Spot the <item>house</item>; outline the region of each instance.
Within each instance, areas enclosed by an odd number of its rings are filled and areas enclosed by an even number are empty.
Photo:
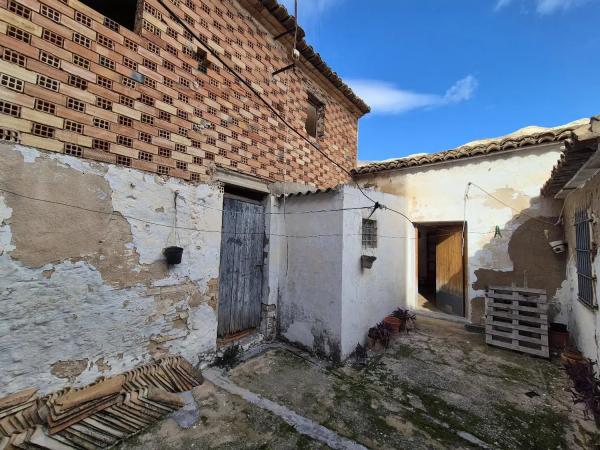
[[[0,301],[4,320],[0,321],[0,396],[35,384],[43,393],[127,370],[153,359],[177,353],[197,365],[209,363],[219,348],[234,340],[253,343],[280,337],[336,361],[345,358],[363,341],[369,328],[400,306],[474,325],[483,323],[485,289],[491,285],[517,285],[545,289],[553,304],[553,321],[595,321],[595,312],[573,307],[573,280],[592,276],[577,265],[577,276],[564,271],[573,264],[550,245],[564,238],[560,219],[577,208],[579,193],[564,207],[552,190],[564,192],[594,165],[594,159],[570,182],[565,178],[588,153],[597,124],[587,119],[554,128],[529,127],[506,136],[470,143],[453,150],[357,166],[357,120],[370,110],[308,45],[294,19],[275,0],[143,0],[122,2],[118,9],[93,0],[0,0]],[[568,171],[552,168],[560,157],[569,162]],[[540,188],[552,176],[550,195],[540,195]],[[167,265],[165,250],[182,253]],[[580,339],[594,348],[582,330]],[[578,248],[566,233],[570,248]]]
[[[600,194],[599,190],[600,182],[600,117],[592,117],[589,125],[578,129],[574,140],[565,148],[542,189],[543,195],[561,200],[564,204],[561,216],[566,244],[566,273],[565,288],[568,292],[568,302],[564,304],[563,318],[568,327],[571,339],[578,349],[587,357],[596,361],[600,360],[600,350],[597,338],[600,327],[598,312],[599,289],[597,279],[600,268],[597,255],[599,239]]]
[[[540,192],[562,154],[571,155],[569,148],[581,148],[580,135],[590,133],[589,128],[596,118],[580,120],[555,128],[528,127],[502,137],[475,141],[451,150],[370,163],[357,167],[352,173],[359,186],[347,185],[332,189],[286,196],[287,225],[281,228],[290,238],[271,238],[272,243],[279,242],[286,275],[278,278],[278,327],[282,338],[336,359],[347,357],[364,340],[368,329],[398,307],[408,308],[422,314],[461,322],[471,328],[482,329],[485,324],[485,295],[490,286],[517,286],[546,291],[549,302],[549,319],[567,325],[574,297],[565,269],[569,263],[563,253],[555,253],[553,244],[564,239],[564,228],[561,218],[563,202]],[[295,210],[328,211],[322,218],[315,214],[290,218]],[[361,188],[383,207],[374,209],[362,194]],[[362,257],[376,257],[370,269],[361,265]],[[574,162],[582,162],[580,152]]]
[[[92,0],[3,0],[0,4],[0,297],[4,317],[0,324],[0,377],[2,393],[10,393],[34,383],[45,393],[69,384],[87,384],[100,375],[111,375],[166,354],[181,354],[195,364],[214,354],[219,339],[250,328],[272,338],[276,316],[278,248],[272,227],[278,227],[278,195],[297,189],[325,189],[350,180],[348,173],[356,164],[358,119],[370,110],[306,43],[296,22],[275,0],[172,0],[129,0],[115,4]],[[182,263],[168,266],[162,251],[167,247],[183,247]],[[300,56],[293,67],[281,71],[293,62],[294,35]]]
[[[550,174],[557,159],[575,136],[575,130],[589,123],[589,118],[553,128],[528,127],[502,137],[472,142],[451,150],[368,164],[355,169],[354,174],[359,183],[403,199],[407,206],[404,211],[413,223],[407,233],[413,243],[403,257],[406,306],[412,309],[453,316],[473,325],[484,324],[485,291],[489,285],[504,286],[516,285],[545,289],[551,302],[554,316],[562,317],[562,305],[570,301],[570,292],[565,286],[565,257],[554,254],[549,242],[562,239],[562,225],[557,222],[561,209],[561,202],[540,194],[540,189]]]

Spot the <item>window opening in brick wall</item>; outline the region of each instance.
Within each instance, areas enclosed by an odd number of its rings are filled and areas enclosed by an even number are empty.
[[[376,220],[368,219],[362,219],[362,244],[363,248],[377,248],[377,224]]]
[[[578,297],[581,302],[591,307],[595,307],[594,290],[595,278],[593,273],[592,258],[591,222],[589,213],[587,209],[582,209],[575,212],[576,262],[578,285]]]
[[[309,93],[306,110],[307,115],[305,125],[305,129],[308,135],[315,138],[323,136],[324,132],[324,104],[312,94]]]
[[[107,26],[114,30],[116,23],[121,25],[131,30],[134,29],[137,4],[137,0],[81,0],[81,2],[105,16],[109,19]],[[116,22],[115,25],[112,21]]]

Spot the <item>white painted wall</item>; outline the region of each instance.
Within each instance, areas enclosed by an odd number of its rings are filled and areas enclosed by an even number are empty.
[[[342,235],[343,217],[341,211],[318,213],[304,213],[308,211],[339,209],[343,207],[343,196],[337,191],[325,193],[291,196],[279,201],[279,211],[287,214],[276,217],[282,224],[281,230],[285,236],[271,237],[271,242],[278,238],[282,254],[279,283],[279,325],[281,335],[288,340],[302,345],[324,355],[339,354],[341,342],[342,252]]]
[[[343,229],[344,233],[342,297],[342,356],[345,357],[352,353],[358,343],[364,346],[368,329],[376,324],[398,307],[406,305],[406,283],[409,275],[404,258],[406,250],[414,245],[414,241],[406,238],[408,231],[413,227],[403,217],[389,210],[377,209],[370,218],[377,221],[378,233],[378,243],[376,248],[362,248],[362,218],[369,218],[372,209],[357,211],[344,211]],[[370,204],[355,187],[345,186],[342,191],[344,208],[353,208]],[[369,196],[384,205],[399,211],[406,210],[406,205],[403,200],[393,195],[376,192],[369,192]],[[360,258],[363,254],[377,257],[371,269],[361,269]]]
[[[591,308],[578,300],[578,283],[575,253],[576,246],[574,220],[575,211],[582,209],[588,209],[597,218],[596,222],[591,224],[592,242],[598,245],[600,238],[600,183],[600,174],[599,172],[580,188],[570,193],[565,199],[564,216],[568,255],[566,288],[568,292],[568,299],[566,303],[565,312],[568,319],[568,328],[572,342],[586,357],[596,361],[600,361],[600,313],[598,308]],[[593,272],[597,278],[600,273],[600,257],[597,253],[592,260]],[[596,303],[600,303],[600,284],[596,280],[595,289]]]
[[[180,354],[195,364],[201,353],[215,350],[216,340],[216,295],[218,284],[222,194],[218,187],[186,184],[176,179],[165,179],[123,167],[95,163],[60,154],[43,153],[30,148],[2,144],[0,150],[0,175],[3,189],[41,198],[114,212],[112,216],[29,200],[0,192],[0,346],[0,396],[33,385],[45,393],[70,384],[86,384],[101,376],[121,372],[161,354]],[[66,258],[34,265],[23,262],[44,248],[31,248],[27,240],[16,242],[17,235],[26,229],[60,251],[67,252],[80,245],[88,249]],[[184,247],[183,263],[166,270],[161,249],[176,243]],[[178,226],[209,231],[178,231],[176,239],[169,226],[175,219]],[[130,217],[142,218],[167,227],[136,221]],[[78,373],[67,378],[71,363]],[[176,212],[174,205],[174,192],[179,192]],[[115,249],[112,254],[101,252],[108,248]]]
[[[569,294],[569,300],[567,304],[566,309],[568,320],[568,328],[572,343],[587,357],[595,361],[600,361],[600,315],[597,308],[591,308],[579,301],[577,297],[578,290],[577,283],[577,273],[574,260],[571,258],[567,268],[567,279]],[[600,258],[596,258],[593,263],[594,273],[599,275],[600,271]],[[600,298],[600,289],[597,282],[595,291],[596,299]]]
[[[362,219],[369,216],[372,209],[296,214],[300,212],[323,210],[357,208],[372,205],[355,187],[344,186],[332,192],[287,197],[285,224],[282,228],[287,236],[278,238],[282,254],[279,281],[280,294],[279,307],[280,332],[284,338],[328,356],[345,358],[354,350],[357,343],[365,344],[367,330],[396,308],[405,304],[406,271],[404,265],[406,222],[402,217],[390,211],[378,210],[371,216],[378,221],[379,242],[377,249],[366,249],[363,253],[378,257],[372,269],[361,269],[360,257],[363,252],[361,234]],[[394,196],[369,190],[368,195],[375,200],[395,209],[402,209],[406,206]],[[283,204],[280,200],[279,212],[283,210]],[[284,218],[279,215],[278,220],[283,224]]]
[[[415,222],[462,222],[465,216],[468,227],[468,299],[482,298],[485,289],[472,287],[477,279],[476,270],[481,269],[510,272],[516,269],[509,253],[509,243],[516,230],[530,218],[523,215],[517,216],[514,210],[498,202],[475,187],[471,187],[465,213],[464,197],[468,181],[475,183],[517,210],[525,210],[528,215],[550,217],[559,215],[560,203],[549,199],[540,198],[540,188],[548,178],[552,168],[560,156],[563,144],[557,143],[479,157],[457,160],[449,162],[364,176],[359,179],[361,183],[400,197],[406,206],[405,210]],[[407,303],[410,308],[416,308],[418,287],[415,266],[415,251],[408,246],[404,263],[408,274],[406,289]],[[476,322],[480,321],[483,302],[478,302],[476,317],[471,314],[471,301],[467,301],[466,317]],[[560,288],[553,299],[559,310],[566,294]],[[553,234],[563,232],[555,227],[542,225],[541,233]],[[528,274],[521,272],[512,277],[517,284],[522,284]],[[496,224],[503,230],[501,238],[493,238]],[[414,230],[408,229],[408,236],[414,238]]]

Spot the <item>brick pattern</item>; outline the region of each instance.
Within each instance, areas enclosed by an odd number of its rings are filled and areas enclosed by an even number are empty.
[[[138,9],[136,34],[75,0],[0,0],[0,93],[2,97],[0,137],[47,150],[122,165],[197,182],[206,180],[212,167],[219,166],[268,180],[312,183],[322,188],[348,180],[344,173],[286,127],[218,61],[203,51],[177,21],[154,0],[143,1]],[[357,116],[332,93],[310,79],[301,70],[289,71],[273,79],[271,72],[289,63],[286,50],[234,0],[170,0],[169,7],[265,97],[295,128],[304,132],[308,93],[315,95],[325,104],[324,136],[314,141],[328,155],[349,170],[356,165]]]

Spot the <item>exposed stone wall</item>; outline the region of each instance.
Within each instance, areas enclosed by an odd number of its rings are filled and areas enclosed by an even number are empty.
[[[34,384],[45,393],[71,383],[89,383],[99,376],[123,371],[152,358],[171,353],[181,354],[193,363],[198,363],[200,354],[215,350],[222,196],[219,186],[193,185],[172,178],[166,179],[132,169],[93,162],[55,153],[47,153],[17,145],[0,144],[0,188],[20,195],[0,191],[0,306],[2,313],[0,324],[0,395]],[[163,247],[176,244],[184,248],[182,264],[168,268],[162,255]],[[203,231],[172,230],[174,222],[179,227],[199,229]]]
[[[140,0],[136,34],[77,1],[0,0],[0,80],[2,137],[33,147],[121,165],[198,182],[206,179],[216,165],[272,181],[292,181],[328,187],[346,180],[346,175],[314,149],[288,129],[216,59],[210,55],[208,70],[199,70],[197,51],[202,49],[187,31],[155,0]],[[169,7],[258,91],[303,134],[309,92],[315,92],[325,105],[324,136],[314,141],[327,154],[349,170],[356,164],[358,109],[307,63],[273,78],[272,71],[290,64],[289,51],[235,1],[197,0],[167,2]]]
[[[583,187],[570,193],[565,200],[563,215],[565,238],[568,244],[567,259],[567,276],[569,291],[568,300],[566,304],[566,311],[568,318],[568,327],[572,340],[585,355],[593,360],[600,361],[600,316],[597,308],[593,309],[578,300],[578,286],[575,253],[576,245],[574,219],[576,210],[587,208],[597,220],[591,225],[592,233],[592,256],[594,273],[597,278],[600,271],[600,258],[597,253],[600,242],[600,173],[591,178]],[[596,302],[600,302],[600,288],[597,280],[595,286],[595,294]]]

